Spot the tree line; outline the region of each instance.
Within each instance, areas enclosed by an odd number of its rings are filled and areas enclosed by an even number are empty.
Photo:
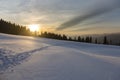
[[[17,35],[31,36],[35,36],[48,38],[60,40],[74,41],[79,42],[91,43],[100,44],[113,45],[112,41],[107,38],[107,36],[104,36],[102,41],[98,41],[100,40],[96,38],[93,38],[92,36],[80,37],[82,36],[74,37],[68,37],[67,35],[63,34],[64,35],[58,34],[57,34],[49,32],[41,32],[41,34],[40,35],[36,35],[36,32],[34,32],[34,33],[29,30],[29,29],[24,26],[18,25],[14,23],[8,22],[2,19],[0,19],[0,33],[12,34]],[[113,44],[116,45],[120,45],[120,41],[118,44]]]
[[[16,35],[20,35],[31,36],[32,34],[30,31],[30,30],[23,26],[15,24],[15,23],[8,22],[2,19],[0,19],[0,32],[3,33],[12,34]]]
[[[81,42],[90,43],[99,44],[112,45],[119,45],[120,47],[120,43],[116,44],[113,44],[112,41],[107,38],[107,36],[104,36],[102,41],[99,41],[99,39],[91,37],[92,36],[80,37],[82,36],[74,37],[69,37],[63,34],[64,35],[58,34],[57,34],[49,32],[41,32],[41,36],[40,34],[39,37],[52,38],[50,39],[64,40],[70,41]]]

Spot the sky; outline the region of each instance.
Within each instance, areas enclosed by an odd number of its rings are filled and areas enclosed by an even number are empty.
[[[63,33],[71,35],[75,35],[94,34],[115,33],[120,32],[120,0],[0,0],[0,18],[1,18],[8,21],[14,22],[18,24],[28,26],[26,25],[35,24],[39,24],[42,28],[40,29],[46,30],[52,32]]]

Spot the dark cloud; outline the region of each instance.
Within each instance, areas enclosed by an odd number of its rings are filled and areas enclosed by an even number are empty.
[[[78,16],[60,25],[57,29],[58,30],[62,30],[67,28],[72,27],[81,23],[82,23],[82,22],[97,16],[110,12],[114,10],[115,9],[119,8],[120,6],[120,0],[101,0],[101,2],[99,2],[95,3],[95,5],[90,7],[89,9],[89,6],[86,12],[87,13],[82,14],[84,15]]]

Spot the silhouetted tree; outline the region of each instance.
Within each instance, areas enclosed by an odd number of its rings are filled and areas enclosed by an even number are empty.
[[[81,40],[81,42],[85,42],[84,36]]]
[[[81,42],[82,40],[80,36],[78,36],[78,42]]]
[[[71,41],[72,41],[72,38],[70,36],[68,40]]]
[[[67,40],[67,36],[65,35],[63,35],[63,40]]]
[[[86,37],[85,42],[89,43],[87,42],[89,42],[89,37]]]
[[[104,44],[108,44],[108,41],[106,36],[104,36],[103,43]]]

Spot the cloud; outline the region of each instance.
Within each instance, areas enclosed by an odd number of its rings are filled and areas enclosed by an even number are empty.
[[[59,26],[56,30],[61,30],[72,27],[81,23],[84,21],[88,20],[97,16],[99,16],[106,13],[113,11],[115,9],[120,7],[119,3],[120,5],[120,0],[99,0],[96,2],[94,2],[94,5],[90,7],[86,7],[88,8],[87,11],[85,11],[83,15],[78,16],[66,22],[65,22]]]

